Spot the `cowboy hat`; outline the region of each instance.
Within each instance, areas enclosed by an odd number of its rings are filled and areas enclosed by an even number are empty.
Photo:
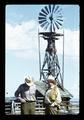
[[[33,85],[33,80],[31,76],[27,76],[26,78],[25,76],[25,83],[29,86]]]

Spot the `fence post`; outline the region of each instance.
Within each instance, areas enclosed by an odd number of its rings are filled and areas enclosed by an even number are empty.
[[[11,113],[14,114],[15,112],[15,103],[16,102],[12,101],[12,108]]]

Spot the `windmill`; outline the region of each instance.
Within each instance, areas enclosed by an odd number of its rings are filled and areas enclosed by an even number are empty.
[[[57,33],[57,30],[61,28],[62,26],[63,28],[63,20],[62,9],[57,5],[48,5],[41,9],[41,10],[38,17],[38,21],[40,25],[45,31],[46,32],[39,32],[39,29],[38,32],[38,38],[39,54],[39,60],[40,76],[39,81],[36,81],[35,83],[37,87],[38,95],[39,97],[43,97],[44,98],[46,91],[48,87],[48,86],[47,82],[48,83],[47,79],[50,74],[54,76],[60,91],[62,100],[64,102],[64,106],[65,106],[67,110],[70,102],[70,99],[74,96],[66,89],[65,89],[63,84],[64,78],[64,30],[63,33]],[[59,37],[63,37],[63,54],[62,69],[62,73],[61,70],[58,57],[57,53],[56,44],[55,42],[60,39],[59,38]],[[41,61],[40,46],[41,42],[40,44],[40,37],[47,41],[47,46],[45,52],[43,64],[41,66]]]
[[[62,8],[61,8],[57,5],[58,6],[54,5],[47,5],[49,6],[44,6],[46,7],[42,8],[39,14],[38,20],[41,27],[44,28],[45,31],[49,31],[47,32],[39,32],[39,37],[41,37],[45,40],[47,40],[47,47],[45,51],[44,61],[42,66],[41,67],[41,62],[39,62],[40,64],[40,80],[42,80],[46,82],[47,82],[47,79],[48,75],[52,74],[55,78],[56,82],[57,80],[58,85],[60,85],[63,89],[63,78],[61,74],[61,71],[58,58],[57,53],[56,47],[55,44],[55,40],[59,40],[58,36],[59,37],[60,37],[64,35],[65,34],[57,33],[57,29],[61,29],[59,28],[62,27],[63,21]],[[60,81],[59,81],[58,76],[60,76],[61,83]],[[39,55],[40,57],[40,54]]]

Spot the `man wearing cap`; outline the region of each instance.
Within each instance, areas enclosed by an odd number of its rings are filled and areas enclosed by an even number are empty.
[[[27,76],[26,78],[25,76],[25,83],[21,84],[18,88],[15,93],[15,97],[21,101],[21,114],[35,114],[35,108],[36,96],[35,98],[36,92],[36,87],[31,76]]]
[[[48,83],[49,87],[47,91],[46,90],[45,99],[45,106],[46,108],[45,113],[48,114],[57,114],[60,108],[61,98],[60,92],[58,87],[57,86],[55,78],[51,75],[49,75],[48,78]]]

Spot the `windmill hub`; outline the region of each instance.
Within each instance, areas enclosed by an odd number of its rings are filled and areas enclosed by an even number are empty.
[[[51,22],[53,19],[52,14],[49,18]]]

